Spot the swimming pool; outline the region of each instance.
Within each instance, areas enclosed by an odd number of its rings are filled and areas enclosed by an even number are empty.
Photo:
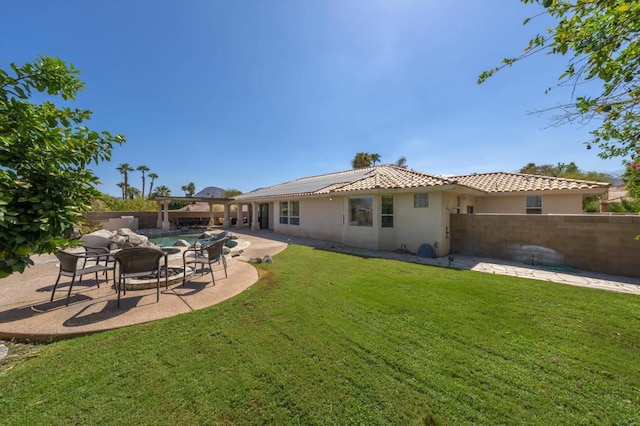
[[[149,242],[151,242],[162,247],[169,247],[174,245],[176,241],[180,240],[184,240],[191,244],[199,239],[203,239],[203,234],[194,234],[174,235],[170,236],[149,238]],[[226,247],[231,248],[235,247],[237,244],[237,242],[233,240],[228,240],[225,244]]]
[[[201,234],[194,234],[176,235],[161,237],[157,237],[149,238],[149,242],[150,242],[163,247],[173,246],[174,243],[179,240],[184,240],[191,244],[200,238],[203,235]]]

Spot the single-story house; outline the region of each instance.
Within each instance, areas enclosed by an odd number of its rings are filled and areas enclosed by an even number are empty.
[[[378,250],[393,250],[403,246],[415,252],[421,244],[427,243],[434,247],[438,256],[447,255],[450,249],[449,214],[496,213],[547,214],[560,213],[582,213],[582,200],[584,196],[606,192],[609,184],[570,179],[502,172],[445,177],[432,175],[391,165],[381,165],[298,179],[233,197],[233,202],[241,205],[250,204],[252,213],[251,224],[253,228],[271,229],[280,234],[315,238],[338,242],[346,245]]]
[[[459,185],[481,191],[468,199],[467,206],[471,205],[469,213],[532,214],[583,214],[582,200],[587,196],[605,193],[611,187],[609,183],[597,182],[517,173],[497,172],[457,176],[451,178]]]

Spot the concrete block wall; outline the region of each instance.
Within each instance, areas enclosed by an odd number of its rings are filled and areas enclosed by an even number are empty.
[[[104,222],[106,222],[110,219],[119,219],[123,216],[132,216],[138,219],[138,228],[141,229],[155,228],[157,223],[158,213],[156,212],[129,212],[123,211],[121,212],[86,212],[84,215],[87,221],[90,226],[96,226],[100,225]]]
[[[531,264],[560,265],[597,272],[625,276],[640,277],[640,241],[635,240],[635,236],[640,234],[640,216],[632,215],[552,215],[452,214],[450,219],[451,239],[451,253],[510,260]]]

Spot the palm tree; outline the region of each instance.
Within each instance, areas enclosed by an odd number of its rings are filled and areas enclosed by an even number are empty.
[[[150,170],[146,165],[141,165],[136,168],[136,169],[142,173],[142,189],[141,194],[143,199],[144,198],[146,182],[145,184],[145,173]]]
[[[395,165],[398,166],[396,167],[406,168],[408,167],[407,165],[407,161],[406,157],[402,156],[396,161]]]
[[[128,173],[135,170],[127,163],[122,163],[116,168],[123,176],[124,183],[123,192],[123,198],[128,198],[129,189],[128,186]]]
[[[167,186],[161,185],[156,188],[156,189],[153,195],[156,197],[168,197],[171,195],[171,191]]]
[[[365,152],[360,152],[358,153],[357,153],[352,161],[352,165],[353,169],[363,168],[370,167],[371,165],[371,159],[370,155]]]
[[[125,185],[124,182],[121,182],[116,185],[121,189],[122,193],[122,199],[125,199],[125,195],[124,190]]]
[[[155,179],[157,179],[159,176],[155,173],[151,172],[153,173],[149,173],[148,176],[151,180],[149,190],[149,198],[151,198],[152,191]]]
[[[129,199],[133,199],[132,200],[141,195],[141,191],[134,187],[130,187],[128,188],[129,194]]]
[[[381,161],[381,155],[376,153],[371,153],[373,154],[368,154],[372,163],[373,166],[377,165],[375,164]]]
[[[181,187],[181,189],[185,192],[185,196],[188,197],[193,197],[193,196],[195,192],[195,184],[192,182],[190,182],[190,183]]]

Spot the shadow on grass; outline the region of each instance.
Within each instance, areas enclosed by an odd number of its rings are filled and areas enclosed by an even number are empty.
[[[370,255],[362,253],[354,252],[337,248],[325,247],[313,247],[313,250],[315,250],[327,252],[347,255],[365,259],[383,258],[380,256]]]
[[[371,259],[381,259],[409,263],[429,267],[440,268],[455,271],[464,271],[470,269],[466,267],[459,267],[454,264],[454,261],[442,260],[448,258],[426,258],[418,257],[415,255],[405,253],[393,252],[381,252],[365,253],[356,251],[357,249],[353,251],[344,249],[339,247],[334,248],[320,247],[312,247],[316,250],[352,256],[366,260]],[[450,262],[450,265],[437,263],[439,259],[443,262]]]

